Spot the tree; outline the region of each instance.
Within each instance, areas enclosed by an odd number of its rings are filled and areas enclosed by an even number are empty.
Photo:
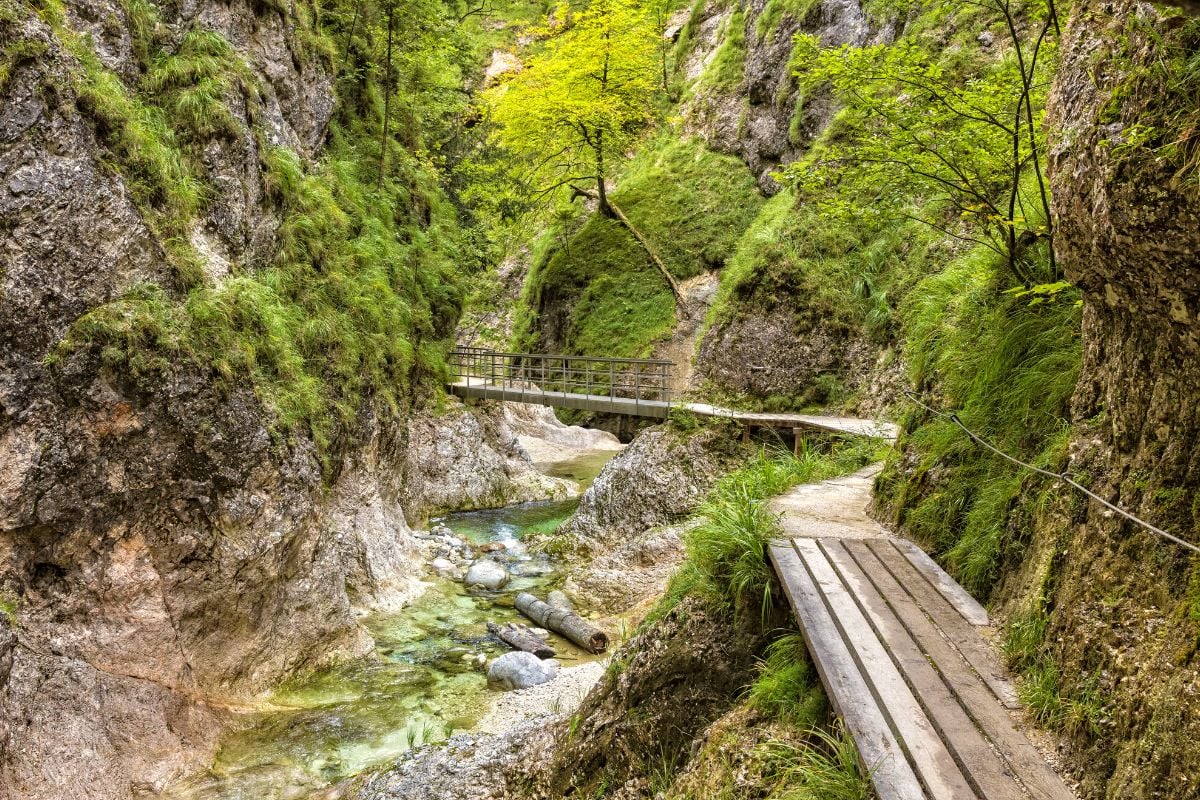
[[[1013,276],[1026,287],[1060,277],[1054,254],[1049,192],[1044,177],[1045,141],[1042,127],[1047,89],[1053,68],[1058,20],[1052,0],[1031,0],[1018,10],[1010,0],[980,0],[975,4],[996,14],[1005,27],[1008,46],[993,65],[968,78],[935,62],[914,42],[824,50],[813,37],[801,37],[798,56],[810,84],[828,84],[845,107],[844,127],[863,134],[831,146],[820,160],[790,169],[791,176],[803,185],[828,183],[840,167],[854,166],[865,184],[881,187],[876,206],[884,212],[910,216],[913,196],[939,197],[966,229],[953,230],[942,210],[933,205],[914,217],[951,235],[983,244],[1001,255]],[[1049,275],[1036,274],[1022,254],[1039,239],[1047,243]]]
[[[615,158],[629,148],[640,131],[651,122],[657,82],[657,43],[652,20],[631,0],[596,0],[569,25],[559,25],[562,31],[547,41],[545,52],[489,94],[492,112],[504,145],[522,163],[524,182],[533,194],[543,197],[565,187],[596,198],[601,213],[616,218],[605,184]]]
[[[614,160],[631,148],[638,136],[653,120],[653,103],[658,86],[660,36],[656,32],[654,17],[630,0],[595,0],[571,22],[560,3],[556,26],[543,54],[490,93],[489,99],[501,142],[521,166],[521,185],[536,198],[550,197],[569,188],[572,198],[583,196],[595,199],[600,213],[623,224],[648,254],[683,308],[684,304],[678,284],[649,241],[609,199],[606,183]]]

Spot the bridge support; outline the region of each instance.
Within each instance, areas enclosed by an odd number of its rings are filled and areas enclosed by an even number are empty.
[[[794,438],[793,453],[795,457],[799,458],[805,446],[804,430],[795,426],[792,430]]]

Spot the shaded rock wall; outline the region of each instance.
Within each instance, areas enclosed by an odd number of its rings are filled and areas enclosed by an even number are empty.
[[[405,521],[430,507],[520,494],[508,485],[533,470],[491,421],[461,415],[449,431],[419,415],[408,425],[382,425],[364,409],[353,446],[344,445],[325,472],[309,439],[279,434],[269,411],[248,387],[222,388],[185,364],[167,364],[156,379],[137,378],[84,348],[51,368],[45,358],[77,318],[144,282],[174,286],[165,246],[136,205],[75,90],[81,66],[58,35],[27,6],[3,8],[4,46],[19,41],[39,55],[12,59],[0,97],[0,610],[0,650],[0,797],[45,799],[123,798],[160,788],[174,776],[205,762],[228,712],[251,706],[280,679],[370,651],[371,641],[357,619],[365,609],[398,606],[415,592],[420,558]],[[251,133],[206,143],[201,162],[218,201],[207,203],[191,236],[211,280],[222,280],[232,263],[249,270],[273,258],[280,219],[268,197],[258,143],[288,146],[303,155],[318,155],[334,103],[330,79],[320,60],[304,50],[293,20],[266,4],[189,2],[160,9],[168,51],[194,26],[221,32],[253,75],[255,101],[232,91],[225,104]],[[66,4],[65,35],[90,44],[104,66],[131,82],[139,73],[126,3],[80,0]],[[438,489],[442,468],[458,475],[483,473],[484,492],[451,497]],[[409,448],[430,444],[425,435],[454,451],[425,474]]]
[[[1200,540],[1200,277],[1200,220],[1195,195],[1196,82],[1183,66],[1200,42],[1197,23],[1164,6],[1122,1],[1075,4],[1050,104],[1051,139],[1050,170],[1054,193],[1059,256],[1070,280],[1084,290],[1083,367],[1072,405],[1076,429],[1070,472],[1090,476],[1094,490],[1192,542]],[[1186,552],[1122,521],[1098,505],[1079,506],[1066,529],[1058,528],[1060,556],[1049,563],[1053,604],[1048,642],[1068,681],[1095,680],[1106,718],[1101,736],[1080,738],[1074,754],[1082,769],[1088,797],[1140,798],[1196,795],[1195,776],[1200,768],[1200,631],[1196,588],[1200,572]],[[1122,147],[1131,136],[1147,137],[1136,147]]]

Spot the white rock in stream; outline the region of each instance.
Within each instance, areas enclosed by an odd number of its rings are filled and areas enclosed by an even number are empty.
[[[488,672],[488,683],[506,689],[524,689],[551,681],[555,678],[558,670],[558,662],[542,660],[529,652],[515,651],[500,656],[492,662]]]
[[[509,576],[504,567],[493,561],[484,559],[473,562],[466,573],[465,582],[466,586],[479,586],[489,590],[497,590],[501,588],[507,583]]]
[[[434,573],[440,576],[450,578],[455,578],[460,577],[461,573],[454,563],[445,558],[436,558],[429,564]]]

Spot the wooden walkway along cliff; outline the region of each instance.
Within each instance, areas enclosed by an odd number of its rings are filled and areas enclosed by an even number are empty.
[[[673,397],[672,385],[673,362],[653,359],[606,358],[543,354],[509,353],[480,348],[457,348],[446,358],[451,372],[447,390],[464,399],[500,400],[623,415],[666,419],[672,409],[683,409],[699,416],[727,418],[741,423],[747,435],[752,427],[790,429],[799,437],[804,430],[880,437],[894,440],[897,426],[887,422],[832,416],[744,411],[703,403],[684,401]]]
[[[873,469],[848,477],[797,488],[774,502],[785,537],[770,543],[770,555],[833,707],[856,742],[861,765],[870,777],[879,800],[1018,800],[1073,800],[1074,796],[1023,733],[1015,693],[993,649],[978,632],[989,623],[987,611],[915,544],[890,535],[865,515]]]

